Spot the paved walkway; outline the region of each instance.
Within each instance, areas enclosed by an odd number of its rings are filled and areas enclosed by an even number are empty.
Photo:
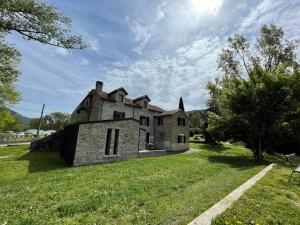
[[[190,149],[186,151],[181,153],[182,154],[190,154],[197,153],[203,150],[197,149]]]
[[[16,156],[14,155],[8,155],[6,156],[0,156],[0,159],[8,158]]]
[[[15,146],[24,145],[28,145],[32,142],[15,142],[17,143],[12,143],[0,144],[0,147]]]
[[[210,225],[213,219],[214,218],[218,215],[224,212],[227,208],[231,206],[233,202],[240,198],[243,193],[250,188],[258,181],[263,177],[265,176],[267,172],[271,170],[273,168],[273,164],[271,164],[268,166],[239,187],[232,192],[213,206],[207,210],[198,217],[188,224],[189,225]]]

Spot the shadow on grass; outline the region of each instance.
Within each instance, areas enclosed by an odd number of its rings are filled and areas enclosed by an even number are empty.
[[[59,154],[59,152],[28,152],[28,153],[18,158],[18,160],[24,160],[29,162],[29,168],[28,168],[30,173],[41,172],[45,172],[61,168],[66,167],[66,166]]]
[[[213,144],[215,145],[209,144],[202,144],[201,147],[201,149],[204,149],[216,152],[221,152],[227,150],[231,149],[228,147],[223,146],[225,145],[219,144]]]
[[[224,155],[220,156],[217,155],[213,156],[209,156],[208,159],[211,163],[227,164],[234,168],[238,168],[242,170],[244,169],[248,169],[254,166],[261,165],[269,165],[271,162],[267,160],[263,160],[262,162],[258,162],[253,159],[253,158],[245,156],[226,156]]]

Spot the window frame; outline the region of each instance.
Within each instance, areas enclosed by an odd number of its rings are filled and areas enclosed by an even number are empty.
[[[123,104],[124,100],[124,95],[122,94],[117,94],[117,102],[122,102]]]
[[[121,112],[117,111],[114,110],[113,114],[113,118],[114,120],[118,120],[125,119],[125,115],[126,117],[125,112]]]
[[[177,125],[180,126],[185,126],[186,125],[185,120],[185,118],[178,117],[177,120]]]
[[[159,116],[161,117],[157,117],[157,126],[163,126],[163,117]]]
[[[177,143],[180,144],[186,144],[186,135],[184,134],[178,134],[177,137]]]
[[[140,125],[147,126],[149,126],[150,122],[150,121],[149,117],[144,116],[140,116]]]

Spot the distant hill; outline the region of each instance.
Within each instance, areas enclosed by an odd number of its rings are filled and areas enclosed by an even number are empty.
[[[10,110],[11,115],[13,115],[15,117],[19,118],[22,123],[23,126],[28,127],[32,118],[26,117],[20,114],[19,113],[12,110]]]
[[[207,110],[205,109],[198,109],[200,110],[196,110],[186,111],[186,113],[189,117],[189,114],[199,113],[203,113]]]

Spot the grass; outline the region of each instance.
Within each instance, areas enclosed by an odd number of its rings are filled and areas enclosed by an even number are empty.
[[[107,164],[78,167],[65,167],[57,153],[53,152],[43,152],[29,153],[27,146],[4,147],[0,149],[0,156],[11,155],[15,156],[0,159],[0,224],[116,224],[186,224],[210,207],[240,185],[264,168],[268,162],[257,164],[252,158],[252,153],[245,147],[226,144],[222,146],[213,147],[201,144],[193,144],[191,148],[203,150],[193,154],[182,154],[150,158],[143,158]],[[282,184],[289,174],[284,173],[280,179]],[[294,194],[295,201],[300,196]]]
[[[278,225],[300,225],[300,174],[294,174],[292,181],[292,183],[288,183],[287,181],[291,172],[289,166],[285,161],[282,156],[276,155],[278,156],[266,156],[271,161],[276,161],[276,166],[252,188],[250,189],[224,213],[220,216],[216,218],[213,224],[218,225],[229,224],[227,225],[243,224]]]

